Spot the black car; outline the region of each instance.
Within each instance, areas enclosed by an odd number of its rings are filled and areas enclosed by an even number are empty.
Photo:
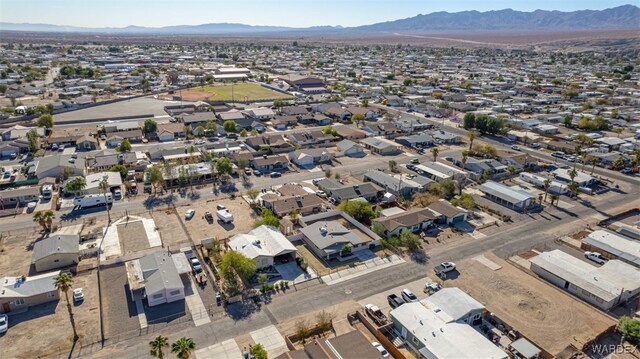
[[[387,299],[389,304],[392,308],[396,308],[406,303],[405,302],[402,298],[401,298],[395,294],[391,294],[387,296]]]
[[[283,176],[280,174],[282,173],[276,172],[271,172],[270,175],[271,178],[275,178]]]

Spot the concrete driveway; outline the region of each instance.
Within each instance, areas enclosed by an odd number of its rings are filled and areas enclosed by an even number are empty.
[[[250,332],[250,334],[255,343],[263,345],[269,357],[274,358],[288,351],[286,343],[283,337],[275,326],[272,325]]]
[[[202,349],[196,350],[195,355],[196,359],[238,359],[243,357],[240,349],[234,339],[231,339],[218,343]]]
[[[292,261],[287,263],[281,264],[274,264],[275,268],[282,277],[282,281],[283,280],[295,283],[300,283],[309,280],[317,278],[317,274],[310,268],[307,268],[308,272],[306,273],[298,266],[296,262]]]

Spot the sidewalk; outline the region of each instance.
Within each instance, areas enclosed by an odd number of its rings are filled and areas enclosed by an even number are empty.
[[[323,276],[322,281],[330,286],[382,269],[406,262],[402,258],[394,254],[383,259],[378,257],[365,261],[360,265]]]

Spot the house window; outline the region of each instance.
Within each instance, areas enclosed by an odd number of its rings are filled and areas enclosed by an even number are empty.
[[[159,299],[163,297],[163,294],[161,293],[157,293],[159,294],[156,294],[152,296],[154,300],[155,299]]]
[[[180,290],[173,290],[175,291],[171,291],[170,294],[172,296],[178,295],[180,294]]]
[[[50,298],[55,297],[55,291],[52,291],[47,293],[47,297]]]
[[[25,300],[21,298],[19,300],[18,298],[15,302],[15,305],[23,305],[25,304]]]
[[[416,337],[412,337],[412,341],[415,345],[419,345],[420,344],[417,338]]]

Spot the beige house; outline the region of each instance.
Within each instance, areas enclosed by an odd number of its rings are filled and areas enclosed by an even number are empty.
[[[79,262],[79,238],[78,234],[70,235],[53,235],[47,238],[41,240],[35,243],[31,262],[34,266],[37,272],[42,272],[74,265]]]
[[[0,278],[0,313],[7,313],[13,311],[22,311],[34,306],[41,304],[59,300],[59,292],[55,287],[54,278],[60,274],[60,270],[31,277],[8,277]]]

